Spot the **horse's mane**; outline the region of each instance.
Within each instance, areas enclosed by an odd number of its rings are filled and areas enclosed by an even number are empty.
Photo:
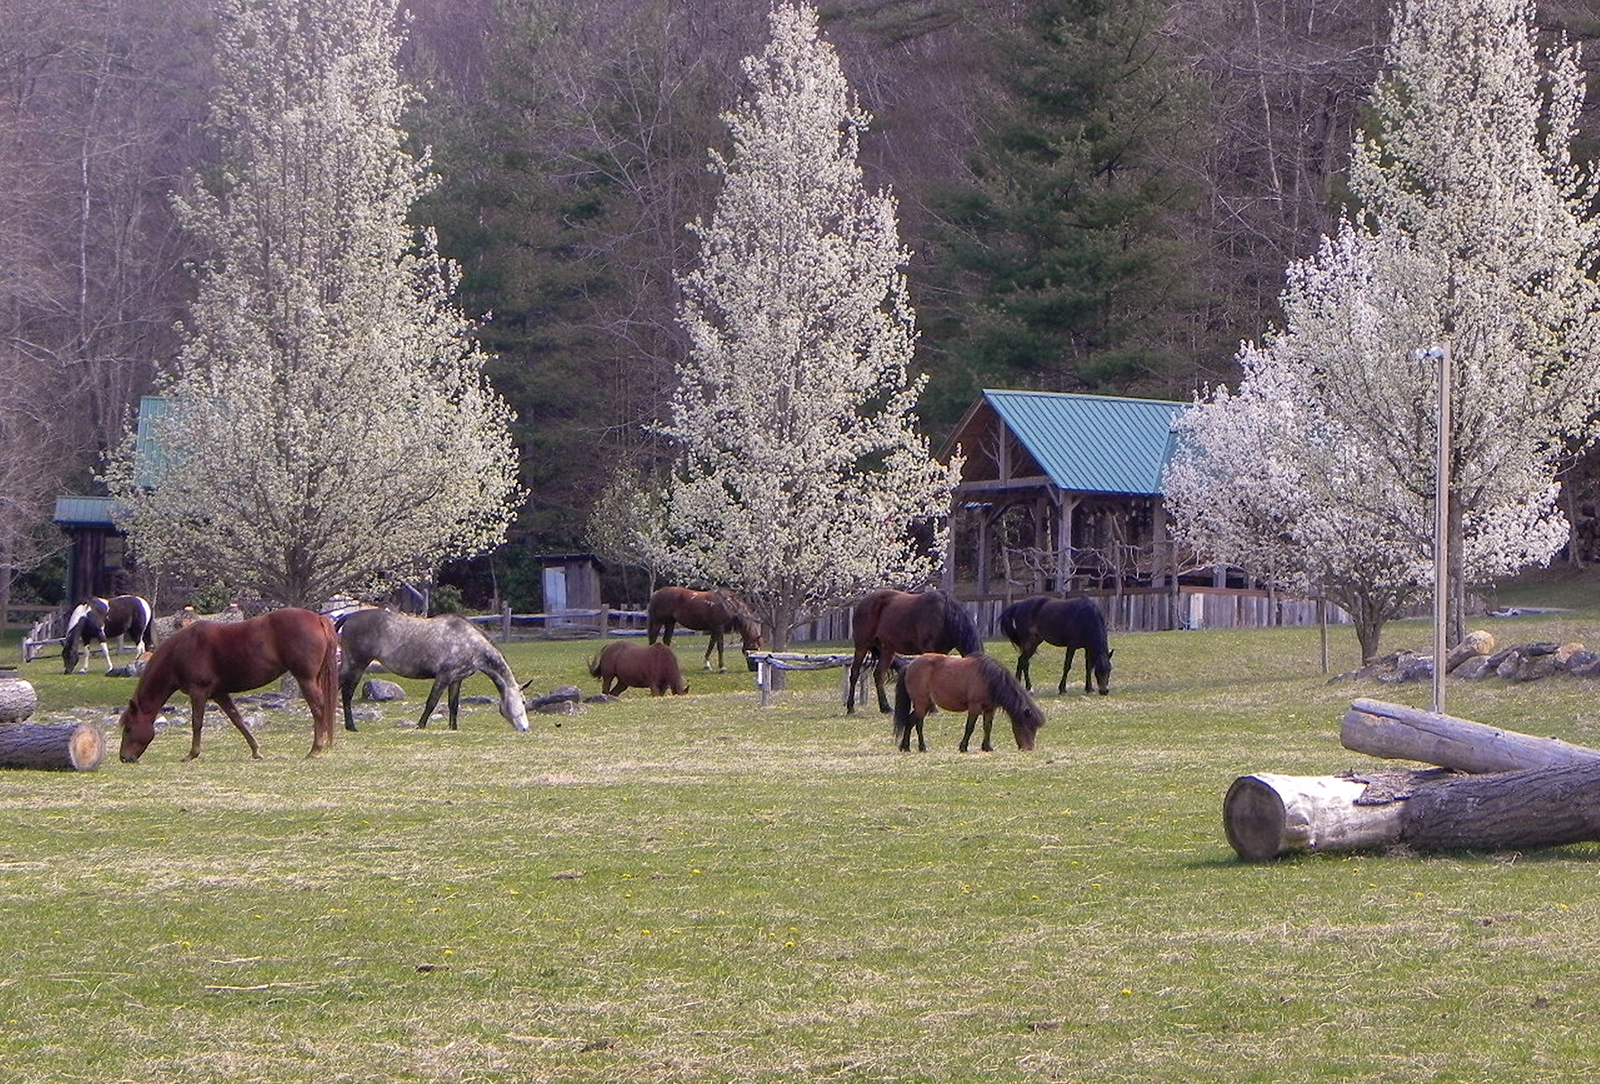
[[[1023,714],[1037,708],[1028,693],[1007,667],[991,656],[982,655],[976,660],[995,703],[1014,720],[1020,719]]]
[[[983,653],[982,642],[975,623],[962,605],[950,595],[942,591],[934,591],[943,608],[943,636],[963,657]]]

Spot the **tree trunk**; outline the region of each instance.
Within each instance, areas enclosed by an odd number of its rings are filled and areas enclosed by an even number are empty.
[[[1228,840],[1242,860],[1262,861],[1298,850],[1349,851],[1402,844],[1426,851],[1459,849],[1498,850],[1534,848],[1600,840],[1600,759],[1561,766],[1474,776],[1455,775],[1439,771],[1377,773],[1368,777],[1295,777],[1264,774],[1237,778],[1224,799],[1224,821]]]
[[[1502,772],[1600,760],[1600,751],[1550,738],[1541,738],[1405,706],[1358,698],[1344,716],[1341,731],[1341,743],[1348,749],[1387,759],[1407,759],[1465,772]]]
[[[37,707],[37,695],[31,683],[23,679],[6,677],[0,679],[0,723],[13,723],[27,719]]]
[[[88,724],[45,725],[22,723],[0,725],[0,767],[59,770],[94,771],[102,764],[106,748],[105,736],[99,728]]]

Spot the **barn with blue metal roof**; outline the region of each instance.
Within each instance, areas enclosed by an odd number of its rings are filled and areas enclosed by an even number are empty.
[[[1162,500],[1162,474],[1173,450],[1175,419],[1188,403],[1069,393],[985,390],[945,443],[944,457],[960,452],[965,458],[962,480],[954,495],[951,560],[946,563],[946,588],[956,589],[958,581],[981,598],[1003,593],[1171,586],[1176,564]]]

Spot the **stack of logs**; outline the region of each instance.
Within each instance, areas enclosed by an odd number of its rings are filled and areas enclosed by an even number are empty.
[[[1365,699],[1354,701],[1343,721],[1340,738],[1346,748],[1383,758],[1412,760],[1439,766],[1434,769],[1375,771],[1324,778],[1261,774],[1237,778],[1223,800],[1226,837],[1243,860],[1261,861],[1299,850],[1344,851],[1399,846],[1426,851],[1457,849],[1514,850],[1600,840],[1600,750],[1495,728],[1441,714]]]
[[[103,732],[97,727],[85,723],[71,724],[36,724],[25,722],[37,707],[37,695],[31,683],[15,677],[0,677],[0,767],[87,771],[96,770],[104,760],[106,744]]]

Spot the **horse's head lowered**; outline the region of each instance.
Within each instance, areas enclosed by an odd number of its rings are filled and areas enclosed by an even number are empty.
[[[1113,668],[1112,663],[1113,649],[1106,649],[1103,654],[1091,652],[1091,657],[1089,662],[1098,691],[1100,695],[1107,695],[1109,691],[1109,683]]]
[[[119,728],[122,734],[118,758],[124,763],[136,763],[151,743],[155,735],[155,711],[140,709],[136,701],[131,699],[119,719]]]

